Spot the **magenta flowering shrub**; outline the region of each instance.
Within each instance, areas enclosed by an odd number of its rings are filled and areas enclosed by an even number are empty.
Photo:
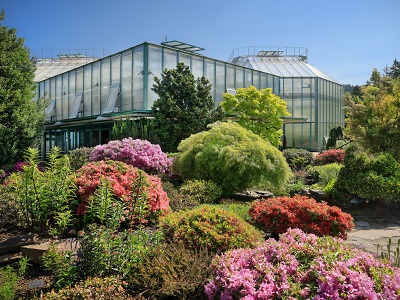
[[[342,240],[329,237],[318,237],[312,234],[306,234],[299,229],[289,229],[286,233],[282,234],[279,241],[269,239],[255,249],[234,249],[214,258],[212,265],[212,278],[205,286],[205,291],[209,299],[286,299],[400,299],[400,269],[391,266],[376,259],[370,254],[357,249],[353,249],[343,244]]]
[[[152,174],[159,173],[169,173],[172,163],[172,159],[167,157],[167,156],[161,149],[159,145],[150,143],[149,141],[137,139],[133,139],[131,137],[120,140],[111,141],[107,144],[96,146],[90,154],[89,161],[94,161],[109,160],[120,161],[138,168]]]

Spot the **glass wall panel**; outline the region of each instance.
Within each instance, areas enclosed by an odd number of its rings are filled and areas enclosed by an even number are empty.
[[[303,118],[302,103],[303,90],[302,85],[302,79],[300,78],[296,78],[292,80],[292,92],[293,108],[293,112],[292,116],[296,118]]]
[[[202,77],[203,75],[203,58],[195,56],[192,56],[192,64],[191,68],[192,74],[193,74],[195,78]]]
[[[92,95],[91,102],[92,114],[90,115],[98,115],[101,113],[100,108],[100,104],[101,100],[100,95],[101,86],[100,77],[100,62],[94,62],[92,66]]]
[[[100,109],[101,113],[102,113],[105,107],[108,98],[110,86],[110,58],[107,58],[101,61],[101,86],[100,93],[101,97],[100,104]]]
[[[69,119],[69,113],[72,108],[76,97],[75,98],[76,92],[75,88],[76,82],[76,71],[75,70],[68,72],[69,74],[69,78],[68,83],[69,81],[68,92],[69,97],[68,100],[68,113],[67,115]]]
[[[43,81],[42,80],[39,84],[39,98],[42,98],[44,96],[45,92],[45,87],[44,89],[45,82]]]
[[[268,75],[267,78],[268,82],[267,83],[267,87],[271,88],[274,94],[278,95],[280,91],[276,92],[276,88],[274,86],[274,76],[272,75]]]
[[[222,95],[225,91],[226,84],[225,77],[226,79],[225,72],[225,64],[220,62],[216,62],[216,82],[215,86],[216,92],[216,99],[213,101],[218,105],[222,99]]]
[[[301,143],[302,148],[306,148],[310,149],[311,147],[311,142],[310,127],[311,129],[310,123],[303,123],[302,126],[303,133],[302,134],[302,145]]]
[[[236,89],[245,87],[244,86],[244,68],[236,66]]]
[[[256,71],[253,71],[253,86],[257,88],[258,89],[260,89],[260,73]]]
[[[191,55],[187,54],[188,53],[179,52],[179,54],[178,58],[180,63],[184,63],[185,65],[190,67],[191,69]]]
[[[76,94],[84,92],[83,91],[83,68],[81,68],[76,70]]]
[[[294,125],[293,123],[293,138],[294,142],[293,147],[300,148],[302,147],[302,128],[303,124],[299,123],[295,123]]]
[[[282,79],[282,97],[285,101],[287,104],[287,109],[288,111],[291,115],[291,117],[295,117],[295,115],[293,103],[293,79],[291,78],[286,78]]]
[[[62,76],[60,75],[56,77],[56,103],[55,107],[56,111],[56,120],[60,120],[63,118],[62,113],[62,108],[63,104],[62,99]]]
[[[68,119],[69,110],[68,99],[69,99],[68,92],[69,94],[68,87],[68,74],[70,73],[65,73],[63,74],[62,85],[62,104],[63,102],[62,111],[62,119]]]
[[[121,69],[120,71],[121,63],[121,55],[119,54],[117,55],[112,57],[111,60],[111,84],[117,84],[121,82],[120,76],[121,74]]]
[[[148,74],[148,107],[145,109],[151,109],[152,106],[155,100],[158,99],[158,95],[152,90],[152,88],[155,82],[153,77],[157,77],[159,78],[161,77],[162,69],[162,49],[158,47],[149,46],[149,57],[148,61],[149,65]]]
[[[44,96],[49,99],[51,97],[50,92],[50,80],[48,79],[46,80],[45,81],[44,88],[45,92],[44,90]]]
[[[273,92],[276,95],[278,95],[280,91],[280,78],[276,76],[273,77]],[[268,87],[272,87],[272,86],[270,86]]]
[[[246,88],[253,85],[254,87],[253,81],[253,77],[252,70],[250,70],[246,69],[245,72],[245,80],[244,87],[246,87]]]
[[[206,59],[205,62],[205,69],[204,74],[207,79],[211,82],[212,86],[211,94],[215,102],[215,80],[215,66],[214,61]]]
[[[163,54],[163,69],[172,69],[176,68],[177,64],[177,51],[172,50],[168,49],[164,49]]]
[[[284,126],[285,130],[285,134],[287,142],[287,147],[293,147],[294,143],[293,132],[293,124],[285,124]]]
[[[50,80],[50,99],[54,99],[56,98],[56,94],[55,90],[56,88],[55,81],[55,77],[52,77]]]
[[[129,50],[122,53],[122,69],[121,92],[121,96],[120,94],[121,102],[121,111],[128,111],[132,110],[132,88],[133,84],[132,77],[132,52],[133,51]]]
[[[226,65],[226,88],[229,89],[235,89],[235,67],[231,65]]]
[[[264,89],[268,87],[268,78],[267,74],[263,73],[261,73],[260,80],[260,89]],[[272,88],[272,84],[270,87]]]
[[[84,75],[84,87],[83,106],[83,116],[89,116],[92,114],[91,110],[92,84],[92,65],[88,65],[83,68]],[[93,87],[96,88],[98,87]]]
[[[139,46],[141,47],[135,47],[133,51],[133,109],[140,110],[144,109],[143,104],[143,74],[144,64],[143,66],[144,59],[143,55],[144,51],[143,50],[143,46]]]

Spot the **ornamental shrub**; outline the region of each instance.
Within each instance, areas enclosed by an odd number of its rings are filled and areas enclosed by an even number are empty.
[[[332,150],[327,150],[317,155],[314,159],[314,164],[317,165],[324,165],[333,163],[337,163],[342,164],[344,160],[345,154],[345,150],[339,149],[330,149]]]
[[[99,299],[128,300],[139,299],[129,295],[126,290],[126,286],[127,284],[117,277],[104,277],[106,278],[93,277],[77,283],[72,286],[66,287],[58,291],[52,291],[45,294],[39,299],[52,300],[58,300],[81,299]]]
[[[224,195],[229,195],[234,192],[241,192],[247,189],[257,188],[271,191],[276,194],[282,192],[291,172],[281,152],[265,140],[233,122],[217,122],[209,126],[210,130],[195,134],[184,140],[180,143],[178,149],[179,153],[175,158],[173,168],[176,173],[181,175],[185,179],[198,179],[211,180],[221,186]]]
[[[76,185],[78,186],[77,194],[81,202],[78,207],[77,214],[82,216],[86,213],[88,206],[90,197],[95,195],[96,190],[101,186],[102,180],[106,179],[112,188],[112,192],[115,197],[122,199],[125,204],[125,216],[120,220],[130,226],[155,221],[160,213],[169,211],[169,198],[162,188],[161,181],[159,177],[146,174],[145,172],[125,163],[116,161],[108,160],[109,161],[92,162],[85,165],[77,171]]]
[[[297,148],[292,148],[288,149],[284,149],[283,154],[290,167],[294,170],[304,169],[307,165],[310,165],[313,161],[313,154],[309,151],[305,149]]]
[[[151,143],[145,140],[126,138],[121,141],[117,140],[111,141],[107,144],[96,146],[90,154],[90,161],[112,160],[116,161],[120,161],[138,168],[152,174],[163,173],[169,173],[172,163],[172,159],[167,157],[167,156],[161,149],[159,145]]]
[[[331,163],[329,164],[317,166],[307,166],[306,170],[313,178],[313,180],[317,183],[313,185],[312,184],[312,188],[323,189],[330,183],[335,180],[336,180],[341,168],[343,167],[343,165],[336,163]]]
[[[72,169],[76,171],[80,168],[85,164],[89,162],[90,154],[93,150],[93,148],[86,147],[82,147],[69,151],[68,155],[70,160],[71,168]]]
[[[183,197],[191,202],[206,203],[214,203],[222,194],[222,189],[216,184],[210,180],[186,180],[181,186],[179,190]]]
[[[257,200],[252,203],[249,212],[255,225],[265,231],[275,233],[282,233],[286,232],[288,228],[299,228],[305,232],[314,234],[320,236],[328,235],[343,238],[347,238],[347,232],[354,227],[352,215],[343,212],[338,207],[330,206],[325,203],[317,203],[314,199],[303,196],[295,196],[291,198],[285,197],[278,197],[274,198]]]
[[[232,248],[249,247],[253,247],[263,239],[261,234],[251,225],[247,223],[236,215],[212,206],[203,205],[192,210],[172,213],[160,220],[160,225],[167,241],[176,242],[183,242],[189,249],[197,249],[204,247],[213,252],[225,251]]]
[[[400,165],[392,155],[388,153],[374,154],[369,154],[361,150],[354,147],[349,147],[346,151],[343,168],[340,171],[332,192],[333,199],[339,203],[346,203],[345,201],[352,197],[362,198],[368,201],[380,200],[391,201],[398,201],[400,194]]]
[[[204,287],[209,300],[216,299],[381,299],[392,300],[399,299],[400,283],[400,269],[381,262],[370,254],[343,244],[341,240],[328,237],[317,238],[314,234],[306,234],[298,229],[289,229],[286,233],[281,235],[279,241],[269,239],[254,249],[235,249],[214,258],[212,265],[212,278]]]

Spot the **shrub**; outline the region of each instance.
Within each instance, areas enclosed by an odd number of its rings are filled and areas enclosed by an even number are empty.
[[[11,300],[15,299],[16,295],[16,290],[20,279],[25,273],[28,265],[26,256],[18,262],[16,267],[11,266],[9,265],[3,268],[0,268],[0,299],[7,300]]]
[[[102,180],[106,179],[112,188],[112,193],[119,199],[123,200],[125,208],[125,215],[121,218],[121,222],[125,221],[129,226],[133,226],[137,224],[143,224],[155,221],[160,213],[169,211],[169,200],[166,193],[163,191],[160,178],[145,173],[145,172],[124,163],[115,161],[101,161],[87,164],[77,171],[77,175],[76,184],[78,188],[77,193],[82,202],[78,205],[77,215],[85,215],[90,201],[90,197],[94,195],[96,191],[101,185]],[[118,205],[115,201],[111,206]],[[87,216],[86,220],[92,221]]]
[[[218,185],[213,182],[209,180],[208,181],[204,180],[188,180],[183,183],[179,190],[183,197],[190,201],[201,203],[214,203],[222,194],[222,189]]]
[[[252,247],[262,240],[262,235],[252,226],[241,219],[236,215],[212,206],[203,205],[190,211],[184,211],[172,213],[161,220],[160,224],[161,228],[165,235],[167,241],[175,243],[182,242],[192,249],[197,249],[204,247],[213,252],[224,251],[233,248],[248,246]]]
[[[170,200],[169,204],[171,208],[172,211],[188,210],[200,205],[200,201],[199,203],[195,198],[191,197],[185,197],[180,193],[179,188],[174,186],[174,184],[168,181],[162,181],[162,186],[164,190],[167,194]]]
[[[324,165],[334,163],[339,163],[339,164],[343,163],[345,155],[345,150],[339,149],[330,149],[332,150],[327,150],[317,155],[314,159],[314,164],[317,165]]]
[[[147,256],[151,249],[161,243],[163,240],[162,232],[142,229],[131,231],[118,232],[114,230],[95,225],[92,225],[79,232],[79,243],[77,267],[80,277],[84,278],[88,276],[102,276],[119,275],[125,278],[137,264],[143,256]]]
[[[75,171],[82,167],[85,164],[89,162],[90,154],[92,152],[93,148],[86,147],[82,147],[69,151],[68,155],[70,160],[71,168]]]
[[[60,156],[60,148],[54,147],[49,155],[45,170],[41,171],[38,165],[38,149],[29,148],[26,157],[27,165],[23,168],[24,172],[17,172],[8,177],[7,182],[16,195],[16,203],[18,208],[21,212],[22,219],[22,223],[31,231],[42,233],[53,228],[61,233],[72,221],[72,215],[70,209],[70,203],[74,198],[74,176],[70,168],[69,160],[67,156]]]
[[[370,254],[357,249],[353,249],[345,245],[339,240],[328,237],[318,238],[312,234],[305,235],[300,229],[292,229],[280,236],[280,240],[269,239],[255,249],[235,249],[214,258],[212,265],[212,280],[204,287],[209,300],[216,299],[384,299],[393,300],[398,299],[400,287],[400,269],[392,267],[377,260]]]
[[[204,292],[204,285],[211,272],[210,266],[212,257],[207,250],[203,248],[196,250],[188,249],[181,243],[165,244],[156,248],[150,253],[142,257],[135,270],[131,272],[128,280],[130,289],[142,295],[147,299],[202,299],[206,298]]]
[[[73,286],[62,289],[58,291],[52,291],[42,296],[41,299],[52,300],[86,299],[115,299],[113,300],[138,299],[129,295],[126,290],[126,283],[116,277],[107,277],[103,278],[95,277],[93,278],[89,278],[83,281],[77,283]]]
[[[329,184],[333,181],[337,179],[339,173],[341,168],[343,167],[343,165],[336,163],[332,163],[328,164],[319,166],[309,166],[306,168],[310,175],[312,176],[316,183],[311,187],[314,188],[323,189]]]
[[[112,160],[116,161],[120,161],[138,168],[152,174],[161,173],[169,173],[172,163],[172,159],[168,158],[166,154],[161,149],[159,145],[151,143],[147,141],[138,139],[126,138],[121,141],[117,140],[111,141],[107,144],[103,145],[99,145],[94,148],[90,155],[90,161]]]
[[[238,203],[229,203],[225,204],[221,204],[215,205],[218,209],[222,209],[235,214],[248,223],[251,223],[251,219],[249,215],[249,211],[250,207],[249,204],[245,203],[242,204]]]
[[[313,161],[313,156],[311,152],[305,149],[297,148],[289,148],[291,149],[286,149],[283,151],[283,155],[285,158],[290,167],[294,170],[304,169],[307,165],[310,165]]]
[[[235,123],[231,122],[219,122],[209,125],[210,130],[193,135],[181,142],[178,148],[179,153],[175,159],[173,167],[175,172],[180,175],[185,179],[198,179],[211,180],[221,186],[224,195],[229,195],[234,192],[241,192],[253,188],[257,188],[270,190],[275,193],[283,191],[285,184],[289,177],[290,169],[280,151],[266,141]]]
[[[400,193],[400,166],[392,155],[388,153],[374,154],[368,154],[353,147],[347,149],[343,167],[340,171],[332,192],[334,198],[339,204],[351,197],[356,197],[363,198],[370,201],[378,200],[395,201],[399,199]]]
[[[299,228],[307,233],[312,233],[321,236],[326,235],[337,236],[341,238],[347,238],[347,232],[354,227],[353,222],[353,218],[348,214],[341,211],[338,207],[330,206],[325,203],[317,203],[314,199],[303,196],[295,196],[291,198],[285,197],[278,197],[265,200],[257,200],[252,203],[249,213],[257,227],[265,231],[275,233],[284,233],[289,228]]]

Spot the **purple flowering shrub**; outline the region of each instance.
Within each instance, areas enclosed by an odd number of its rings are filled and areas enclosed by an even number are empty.
[[[111,141],[107,144],[96,146],[90,154],[89,161],[94,161],[109,160],[120,161],[138,168],[152,174],[161,173],[169,173],[172,163],[172,159],[167,157],[167,156],[161,149],[159,145],[150,143],[149,141],[137,139],[133,139],[131,137],[120,140]]]
[[[214,258],[212,265],[212,278],[205,286],[205,291],[209,299],[342,299],[400,299],[400,269],[384,263],[376,259],[370,254],[360,250],[351,248],[343,244],[342,240],[329,237],[318,237],[312,234],[306,234],[299,229],[289,229],[286,233],[282,234],[279,241],[270,238],[258,247],[253,249],[234,249]]]

